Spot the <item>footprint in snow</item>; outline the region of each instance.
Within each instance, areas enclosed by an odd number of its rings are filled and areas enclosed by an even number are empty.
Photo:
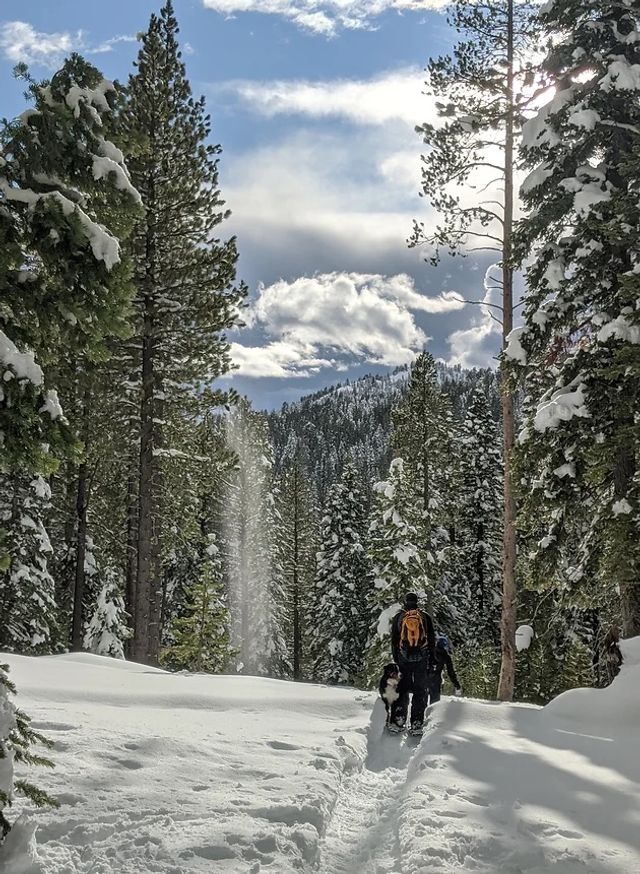
[[[215,861],[219,861],[238,858],[235,851],[227,845],[211,845],[207,846],[194,847],[189,850],[183,851],[180,855],[184,858],[191,858],[195,855],[208,860]]]
[[[48,721],[33,721],[30,726],[39,731],[69,731],[76,730],[78,726],[66,723],[60,723]]]
[[[131,770],[136,770],[141,769],[144,767],[142,763],[138,761],[131,759],[120,759],[114,758],[115,762],[122,767]]]
[[[72,793],[58,793],[56,796],[56,800],[62,805],[75,806],[82,803],[85,803],[87,799],[79,795],[76,795]]]
[[[293,751],[301,749],[299,746],[294,744],[282,741],[274,740],[272,741],[267,741],[266,745],[276,750],[286,750]]]

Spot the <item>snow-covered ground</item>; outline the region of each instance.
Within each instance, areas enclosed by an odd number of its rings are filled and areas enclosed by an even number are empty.
[[[609,691],[581,690],[565,694],[547,709],[446,698],[430,712],[429,727],[422,741],[382,735],[383,710],[374,696],[356,691],[252,678],[176,675],[94,656],[72,655],[34,659],[5,655],[20,692],[19,703],[31,713],[38,728],[55,740],[56,771],[39,773],[39,782],[60,799],[60,810],[36,812],[39,862],[11,872],[69,874],[216,872],[223,874],[313,872],[324,874],[448,874],[452,872],[516,874],[636,874],[640,869],[640,665],[640,646],[629,647],[624,672]]]

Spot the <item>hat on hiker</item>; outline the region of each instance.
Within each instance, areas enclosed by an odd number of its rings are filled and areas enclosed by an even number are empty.
[[[418,595],[413,592],[408,592],[405,596],[405,605],[410,608],[415,609],[418,604]]]

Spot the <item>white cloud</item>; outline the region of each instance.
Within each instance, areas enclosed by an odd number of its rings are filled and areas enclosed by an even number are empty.
[[[24,62],[42,64],[47,66],[55,65],[62,58],[83,44],[82,30],[76,32],[46,33],[36,31],[31,24],[21,21],[4,22],[0,27],[0,50],[5,58],[14,63]]]
[[[234,344],[232,353],[241,375],[282,377],[291,376],[307,376],[323,368],[344,365],[346,357],[350,363],[363,362],[392,366],[409,362],[429,339],[415,321],[412,311],[443,313],[461,308],[462,304],[449,293],[433,298],[418,293],[411,277],[404,274],[387,277],[378,274],[333,273],[301,278],[291,282],[280,280],[267,287],[261,287],[245,318],[249,327],[262,329],[267,342],[259,347],[248,347],[238,343]]]
[[[14,63],[22,62],[54,68],[60,64],[66,56],[75,51],[90,54],[98,54],[112,51],[115,45],[122,42],[136,42],[136,36],[121,35],[116,36],[94,46],[87,44],[83,31],[52,33],[39,32],[29,23],[18,20],[5,22],[0,25],[0,53],[8,60]]]
[[[231,81],[220,86],[222,90],[234,92],[255,111],[269,117],[281,114],[299,114],[315,118],[340,117],[359,124],[381,124],[392,121],[402,121],[412,127],[429,114],[433,102],[423,95],[424,74],[418,67],[401,70],[385,72],[375,77],[364,80],[334,80],[313,82],[304,80],[246,81]]]
[[[444,7],[446,0],[203,0],[204,6],[222,14],[230,16],[242,12],[257,12],[265,14],[278,15],[292,22],[301,28],[320,35],[333,36],[341,29],[369,29],[375,27],[375,19],[384,12],[394,10],[400,13],[406,11],[417,11]]]
[[[352,254],[361,270],[365,261],[386,256],[407,258],[417,265],[421,263],[422,253],[408,252],[406,243],[415,216],[421,214],[426,221],[433,221],[433,215],[424,201],[418,198],[416,185],[402,189],[387,177],[380,165],[408,139],[404,125],[400,136],[394,131],[382,130],[373,143],[365,131],[355,131],[347,136],[301,130],[279,142],[228,157],[223,166],[223,189],[232,213],[229,227],[240,239],[278,253],[289,247],[289,262],[296,253],[289,246],[302,247],[309,257],[311,271],[333,268],[325,262],[331,253]],[[412,157],[407,150],[406,162],[419,173],[419,142]],[[351,262],[334,265],[353,269]],[[296,273],[304,273],[304,268],[297,266]],[[378,261],[374,269],[383,272]]]
[[[459,364],[465,368],[495,366],[495,359],[501,349],[501,334],[502,328],[500,322],[503,313],[498,308],[501,304],[501,273],[498,265],[494,264],[487,269],[484,279],[484,295],[481,303],[477,307],[478,311],[473,323],[469,328],[458,330],[450,334],[448,338],[451,352],[450,363]]]
[[[404,149],[389,154],[380,164],[380,174],[389,185],[401,190],[412,196],[416,196],[421,189],[421,168],[417,149],[412,150]]]
[[[283,378],[295,376],[308,377],[324,368],[337,367],[337,362],[316,357],[312,349],[294,341],[282,341],[270,342],[264,346],[246,346],[239,343],[231,343],[231,353],[232,359],[237,368],[230,376],[235,374],[250,377],[262,377]]]
[[[114,46],[120,43],[133,43],[138,41],[137,37],[133,35],[119,35],[105,41],[93,48],[89,47],[85,47],[85,51],[90,54],[94,54],[105,53],[113,51]],[[187,47],[189,46],[188,42],[185,46],[185,50],[189,53]]]

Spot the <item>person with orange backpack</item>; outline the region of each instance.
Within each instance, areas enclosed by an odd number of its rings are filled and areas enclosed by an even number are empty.
[[[401,677],[398,686],[398,696],[392,706],[388,727],[391,732],[402,732],[405,728],[409,706],[409,695],[412,693],[410,723],[410,733],[416,735],[422,734],[425,711],[428,699],[430,674],[436,663],[435,645],[436,639],[432,618],[426,611],[419,608],[417,594],[412,591],[406,594],[403,608],[398,612],[392,621],[391,630],[391,642],[394,661],[399,667]]]

